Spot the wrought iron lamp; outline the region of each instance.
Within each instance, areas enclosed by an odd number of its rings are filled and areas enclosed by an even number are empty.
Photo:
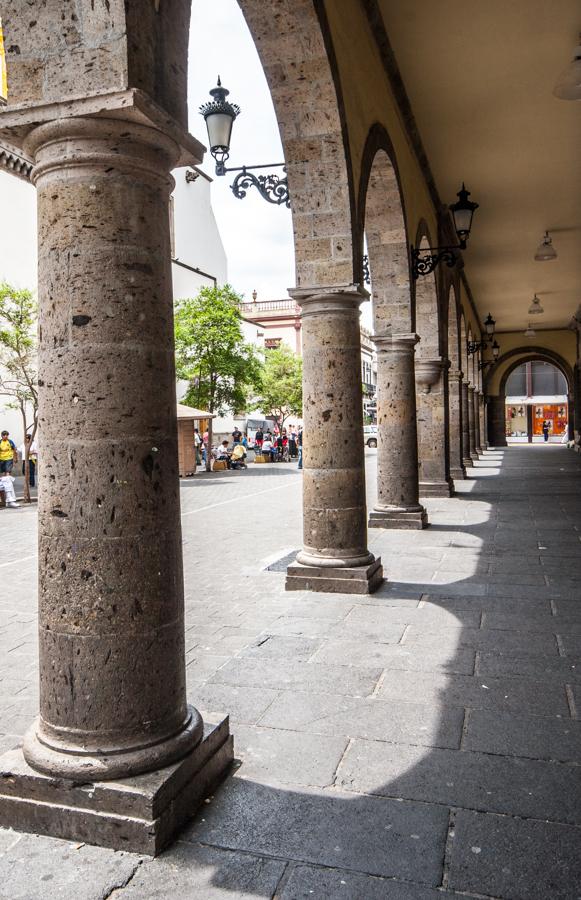
[[[492,351],[493,360],[481,361],[478,364],[479,370],[482,370],[493,364],[498,360],[500,352],[500,347],[497,341],[495,339],[491,347]]]
[[[486,338],[479,341],[467,341],[467,351],[468,355],[472,355],[476,353],[480,350],[484,350],[492,341],[494,336],[496,322],[489,313],[484,323]],[[500,349],[495,339],[492,344],[493,356],[494,354],[494,346],[498,346],[497,356]]]
[[[455,230],[459,241],[458,245],[430,248],[417,248],[411,245],[412,272],[414,279],[431,274],[441,262],[445,262],[448,267],[453,268],[457,261],[457,250],[464,250],[467,246],[467,241],[471,231],[473,215],[479,205],[469,200],[470,193],[463,183],[461,189],[457,194],[458,200],[449,206],[453,218]]]
[[[229,172],[239,172],[231,186],[234,196],[242,200],[250,187],[256,187],[262,197],[270,203],[277,205],[285,205],[290,209],[290,198],[287,177],[281,178],[277,174],[254,175],[250,170],[270,168],[281,168],[286,171],[284,163],[234,167],[226,167],[226,162],[229,158],[232,129],[235,120],[241,112],[240,107],[226,99],[230,92],[222,86],[219,76],[217,86],[209,92],[213,99],[200,107],[200,112],[206,123],[211,154],[216,162],[215,174],[222,177]]]

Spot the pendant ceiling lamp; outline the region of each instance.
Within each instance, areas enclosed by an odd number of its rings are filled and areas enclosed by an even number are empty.
[[[528,326],[524,333],[524,337],[531,338],[536,336],[536,333],[534,329],[531,324],[532,323],[528,323]]]
[[[540,298],[535,294],[530,306],[528,310],[528,315],[538,315],[544,313],[544,309],[541,304]]]
[[[545,234],[534,255],[534,259],[537,261],[549,261],[557,258],[557,253],[552,244],[552,240],[548,231]]]
[[[575,48],[572,60],[560,75],[552,92],[557,98],[567,100],[581,100],[581,34],[579,37],[579,45]]]

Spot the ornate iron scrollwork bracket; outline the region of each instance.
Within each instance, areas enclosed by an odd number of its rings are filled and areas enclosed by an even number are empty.
[[[368,255],[364,255],[362,262],[362,272],[363,280],[366,285],[371,285],[371,280],[369,263],[369,259]]]
[[[416,248],[411,246],[412,272],[414,279],[431,274],[441,262],[445,262],[448,267],[452,268],[456,265],[457,261],[456,249],[462,249],[461,245],[457,248],[452,247],[434,248]]]
[[[231,187],[234,196],[239,199],[243,199],[250,187],[256,187],[263,199],[272,204],[290,208],[290,197],[287,177],[281,178],[276,174],[272,174],[256,176],[243,167],[236,177]]]

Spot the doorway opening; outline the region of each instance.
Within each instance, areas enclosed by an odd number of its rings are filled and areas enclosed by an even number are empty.
[[[506,385],[505,414],[507,443],[561,443],[568,439],[569,408],[568,403],[568,385],[564,374],[552,363],[537,360],[523,363],[514,369],[508,377]]]

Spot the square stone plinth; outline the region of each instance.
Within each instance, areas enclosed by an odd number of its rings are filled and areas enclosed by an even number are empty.
[[[366,566],[354,567],[319,567],[302,565],[296,561],[288,566],[285,586],[285,590],[292,590],[364,594],[374,593],[384,581],[381,559],[377,558],[374,562]]]
[[[225,775],[233,759],[233,740],[229,732],[229,723],[226,717],[217,725],[206,725],[201,743],[184,759],[164,769],[116,782],[79,783],[47,776],[36,771],[27,764],[19,747],[0,757],[0,826],[121,850],[156,856],[164,849]]]
[[[419,494],[420,498],[424,497],[429,498],[450,497],[454,493],[449,481],[433,482],[427,482],[419,481]]]
[[[411,511],[394,509],[390,510],[372,510],[369,516],[368,527],[373,527],[389,529],[422,529],[428,526],[428,519],[426,510],[423,508],[416,511]]]

